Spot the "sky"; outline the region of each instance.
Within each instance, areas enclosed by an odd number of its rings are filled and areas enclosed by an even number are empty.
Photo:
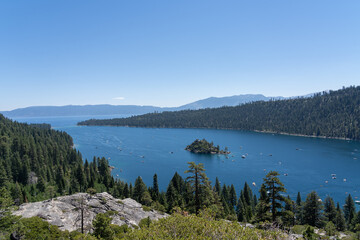
[[[299,1],[279,0],[237,0],[233,1],[193,0],[172,1],[146,0],[124,1],[115,0],[99,1],[89,0],[0,1],[0,110],[9,110],[22,107],[33,106],[102,104],[125,105],[148,105],[168,107],[178,106],[212,96],[218,97],[245,94],[263,94],[267,96],[295,96],[353,85],[360,85],[360,0],[303,0]]]

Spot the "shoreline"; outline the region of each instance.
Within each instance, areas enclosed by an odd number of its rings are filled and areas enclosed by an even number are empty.
[[[283,132],[264,131],[256,130],[252,130],[252,132],[262,133],[273,134],[285,135],[289,136],[306,137],[313,138],[330,139],[342,140],[349,141],[359,141],[355,139],[346,138],[342,137],[333,137],[319,136],[313,135],[295,134]]]
[[[302,137],[316,138],[325,139],[344,140],[345,141],[360,141],[359,139],[354,139],[342,137],[334,137],[318,136],[314,135],[296,134],[292,133],[280,132],[261,130],[247,130],[236,128],[216,128],[196,127],[151,127],[139,126],[119,125],[81,125],[77,124],[77,126],[94,127],[120,127],[141,128],[146,128],[163,129],[167,128],[170,129],[202,129],[223,130],[235,130],[252,132],[270,134],[275,134],[291,136]]]

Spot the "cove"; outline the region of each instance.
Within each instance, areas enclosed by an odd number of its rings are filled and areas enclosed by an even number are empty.
[[[86,115],[79,117],[15,118],[13,120],[30,123],[50,123],[54,129],[65,131],[73,137],[75,146],[82,154],[84,159],[92,160],[93,156],[106,157],[115,168],[112,172],[113,176],[122,180],[134,183],[137,176],[141,176],[147,185],[151,187],[153,174],[157,173],[161,190],[166,190],[167,185],[176,171],[185,178],[184,172],[187,168],[187,162],[192,161],[204,164],[207,175],[214,184],[216,176],[222,184],[234,184],[238,194],[246,181],[251,185],[253,192],[258,193],[262,180],[270,170],[278,171],[290,197],[295,200],[298,190],[304,201],[307,194],[314,190],[324,199],[328,195],[342,203],[349,192],[356,200],[360,200],[360,142],[331,139],[313,138],[231,130],[195,129],[167,129],[145,128],[111,127],[94,127],[76,126],[76,122],[92,118]],[[209,155],[193,154],[183,149],[197,138],[212,141],[223,149],[226,145],[231,152],[228,156],[222,155]],[[111,118],[120,116],[98,116],[95,118]]]

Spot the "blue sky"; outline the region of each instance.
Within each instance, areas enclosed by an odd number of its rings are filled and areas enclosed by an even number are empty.
[[[177,106],[212,96],[226,96],[251,93],[259,93],[269,96],[295,96],[330,89],[338,89],[343,86],[360,85],[360,0],[339,1],[335,0],[303,0],[299,1],[279,0],[216,1],[206,0],[172,1],[164,0],[112,1],[72,0],[52,1],[0,1],[0,110],[8,110],[20,107],[39,105],[98,104],[126,104],[168,106]]]

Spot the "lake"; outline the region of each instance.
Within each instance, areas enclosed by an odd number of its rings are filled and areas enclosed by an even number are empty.
[[[84,159],[92,160],[93,156],[103,156],[109,159],[110,165],[116,167],[113,171],[113,176],[125,181],[134,183],[137,176],[141,176],[147,185],[151,187],[153,175],[157,173],[161,190],[166,190],[167,185],[175,172],[186,178],[187,162],[204,163],[207,175],[214,184],[216,176],[222,184],[234,184],[238,194],[246,181],[251,185],[253,191],[257,193],[264,177],[271,170],[277,171],[281,174],[280,179],[284,184],[290,197],[295,200],[299,190],[304,201],[307,194],[314,190],[323,198],[329,195],[342,204],[349,192],[356,199],[360,199],[360,142],[354,141],[300,137],[232,130],[132,128],[126,127],[96,127],[76,126],[76,122],[95,117],[81,116],[79,117],[13,118],[19,122],[38,123],[50,123],[54,129],[65,131],[73,137],[75,146],[82,154]],[[183,149],[197,138],[212,141],[223,149],[226,145],[231,153],[227,157],[223,155],[203,155],[193,154]],[[120,116],[98,116],[95,118],[111,118]],[[332,179],[332,174],[336,174],[336,179]],[[243,154],[247,158],[241,158]]]

